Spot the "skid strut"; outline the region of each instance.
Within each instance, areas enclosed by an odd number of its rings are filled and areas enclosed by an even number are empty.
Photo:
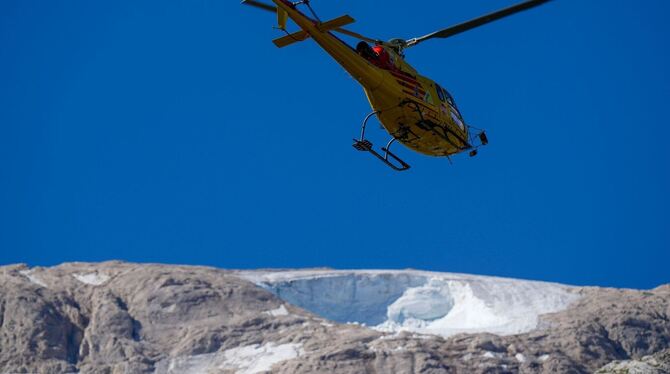
[[[408,164],[393,153],[390,150],[391,145],[396,141],[396,138],[392,138],[387,144],[386,146],[381,148],[383,155],[375,150],[372,143],[369,140],[365,139],[365,133],[367,122],[372,116],[381,113],[378,111],[374,111],[366,116],[362,124],[361,135],[359,139],[354,139],[353,147],[359,151],[367,151],[391,168],[397,171],[403,171],[409,169],[410,165]]]

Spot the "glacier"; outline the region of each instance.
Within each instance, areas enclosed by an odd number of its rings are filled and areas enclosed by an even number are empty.
[[[311,270],[281,271],[240,271],[240,276],[270,291],[288,303],[302,308],[329,320],[341,323],[358,323],[384,332],[395,332],[408,331],[413,333],[438,335],[446,337],[461,333],[475,333],[486,332],[501,335],[517,334],[527,332],[537,328],[542,314],[558,312],[567,308],[580,297],[576,287],[553,283],[486,276],[411,270]]]

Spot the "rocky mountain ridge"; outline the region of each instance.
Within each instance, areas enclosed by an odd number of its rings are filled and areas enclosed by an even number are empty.
[[[245,373],[464,373],[590,373],[616,360],[638,360],[670,348],[670,284],[646,291],[573,286],[568,292],[578,296],[560,311],[540,315],[536,328],[522,333],[499,335],[483,332],[443,336],[405,331],[384,332],[355,323],[335,322],[289,303],[268,289],[249,280],[248,273],[201,267],[113,262],[100,263],[68,263],[48,268],[29,268],[25,265],[0,266],[0,373]],[[423,287],[420,292],[433,292],[432,288]]]

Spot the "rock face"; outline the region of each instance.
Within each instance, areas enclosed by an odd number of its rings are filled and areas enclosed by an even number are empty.
[[[667,372],[670,343],[670,285],[648,291],[571,287],[505,279],[418,272],[357,273],[337,287],[343,295],[331,297],[328,305],[315,284],[332,284],[332,275],[311,276],[317,283],[304,282],[310,277],[274,276],[288,272],[236,272],[211,268],[109,262],[96,264],[70,263],[50,268],[32,268],[22,265],[0,266],[0,373],[267,373],[588,373],[603,367],[603,373],[618,373],[622,365],[654,365],[658,373]],[[502,322],[489,318],[486,327],[470,319],[473,310],[486,309],[505,317]],[[536,290],[548,290],[540,303],[534,297]],[[475,330],[458,331],[459,324],[479,327]],[[346,309],[341,306],[347,299],[353,302]],[[364,297],[351,293],[366,289]],[[344,287],[345,282],[354,282],[353,288]],[[470,293],[459,293],[466,284]]]
[[[609,364],[597,371],[596,374],[663,374],[670,373],[670,350],[665,350],[653,355],[646,356],[638,360],[632,360],[616,361]]]

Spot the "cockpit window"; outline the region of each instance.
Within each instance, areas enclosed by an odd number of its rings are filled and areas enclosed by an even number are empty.
[[[459,126],[459,127],[463,128],[464,126],[462,122],[462,118],[453,98],[448,91],[437,84],[435,84],[436,91],[440,100],[449,104],[451,116],[454,120]]]
[[[455,106],[455,104],[453,98],[449,92],[448,91],[437,84],[436,85],[436,89],[439,99],[444,102],[448,102],[450,105]]]
[[[442,87],[437,84],[435,84],[436,91],[438,96],[440,100],[440,101],[444,102],[446,101],[446,97],[444,95]]]
[[[455,104],[453,98],[449,92],[444,89],[443,88],[443,93],[447,101],[450,105],[455,106]]]
[[[455,107],[455,103],[452,96],[451,95],[447,90],[436,84],[436,88],[438,93],[438,95],[443,102],[447,102],[453,107]]]

